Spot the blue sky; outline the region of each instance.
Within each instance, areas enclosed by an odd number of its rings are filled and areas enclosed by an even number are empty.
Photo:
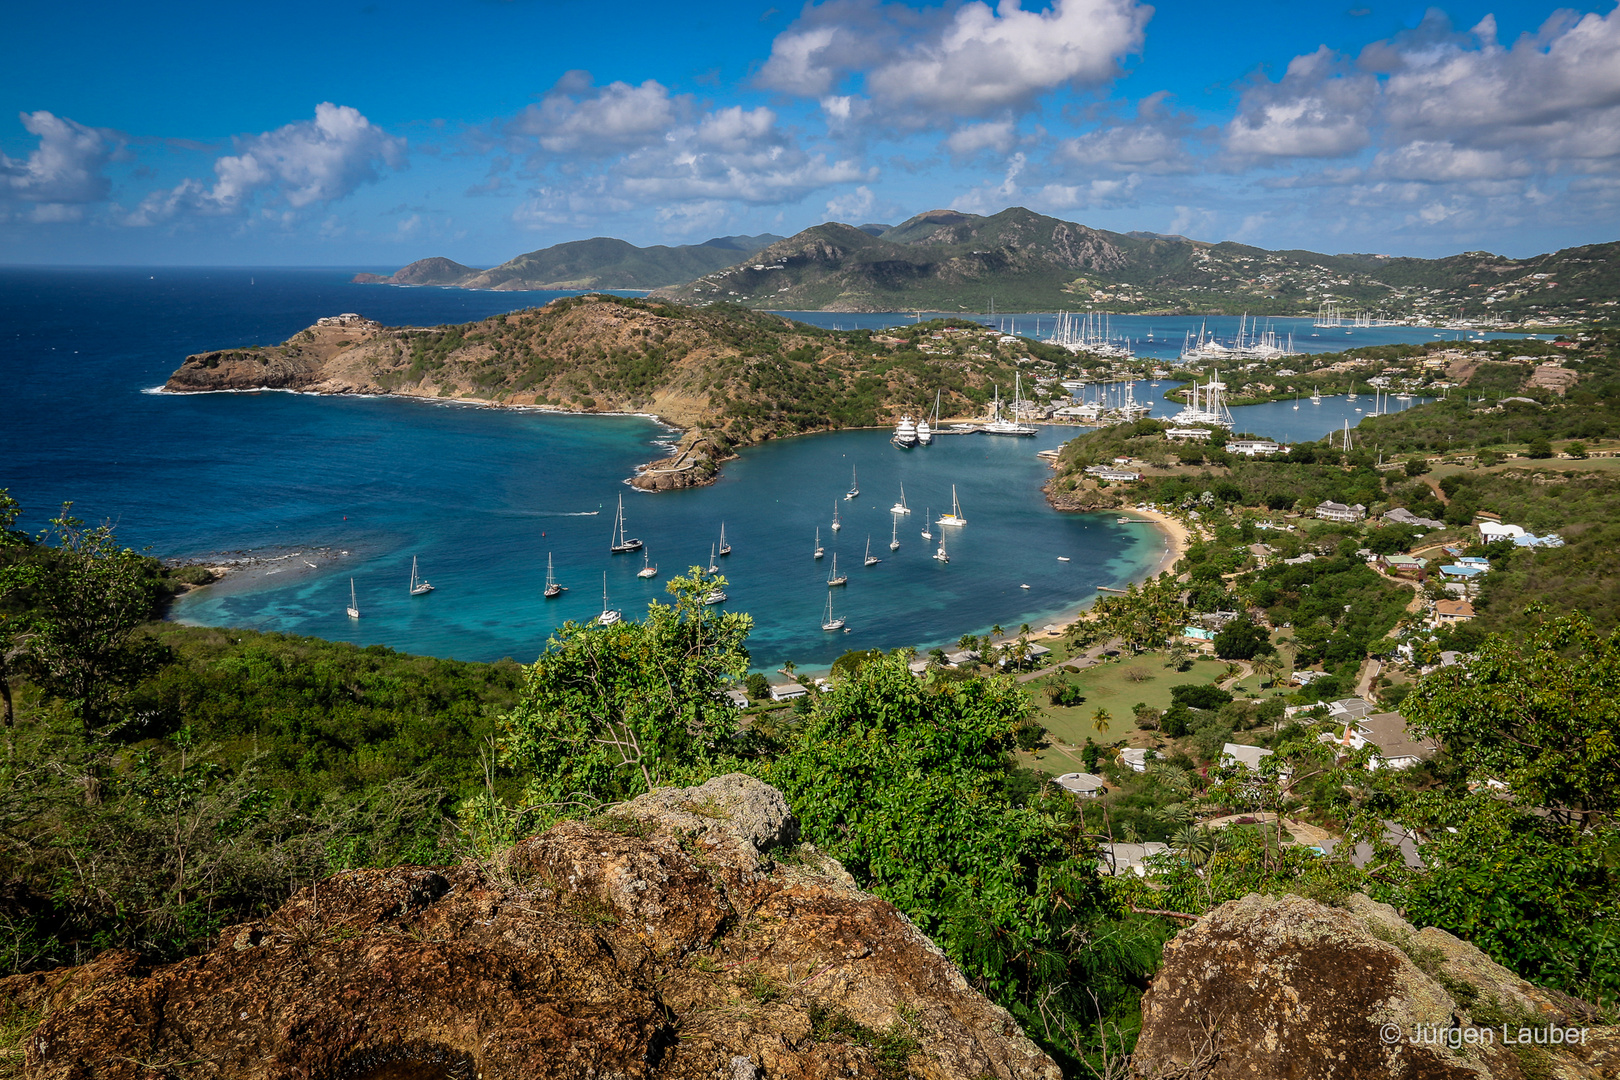
[[[481,267],[559,241],[611,234],[642,244],[692,242],[727,233],[793,232],[825,220],[894,222],[938,206],[989,214],[1013,204],[1102,228],[1166,232],[1268,246],[1435,256],[1480,247],[1516,256],[1617,237],[1620,212],[1620,14],[1613,3],[1558,8],[1544,3],[1328,4],[1097,0],[920,6],[871,0],[837,0],[800,7],[718,0],[699,6],[545,0],[287,2],[269,9],[189,2],[142,6],[31,1],[8,9],[8,60],[0,75],[0,263],[395,265],[436,254]]]

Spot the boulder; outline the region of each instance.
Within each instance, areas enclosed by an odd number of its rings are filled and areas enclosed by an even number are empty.
[[[1614,1077],[1620,1067],[1620,1039],[1612,1029],[1596,1026],[1597,1011],[1564,995],[1540,990],[1493,962],[1474,946],[1432,927],[1418,932],[1390,907],[1357,895],[1342,909],[1296,896],[1269,897],[1253,894],[1215,909],[1166,945],[1163,967],[1143,998],[1143,1025],[1132,1065],[1139,1077],[1197,1077],[1212,1080],[1367,1080],[1390,1077],[1430,1080],[1548,1077]]]
[[[797,841],[797,825],[778,791],[746,776],[727,776],[694,789],[654,791],[593,822],[565,822],[486,863],[343,872],[298,892],[268,919],[226,929],[212,951],[149,969],[128,953],[109,953],[86,967],[0,979],[0,1008],[44,1014],[26,1041],[25,1075],[33,1080],[140,1080],[170,1075],[201,1079],[385,1080],[627,1078],[887,1077],[899,1070],[931,1080],[1059,1080],[1060,1072],[1003,1011],[971,989],[958,969],[895,907],[858,890],[836,861]]]

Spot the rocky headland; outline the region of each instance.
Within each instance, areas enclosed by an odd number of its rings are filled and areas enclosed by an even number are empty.
[[[1003,1011],[969,987],[958,969],[896,908],[860,890],[837,862],[799,841],[797,823],[777,790],[735,773],[690,789],[658,789],[591,823],[564,822],[484,863],[343,872],[301,890],[270,917],[224,930],[212,951],[176,963],[149,967],[128,952],[108,952],[85,966],[0,979],[0,1003],[41,1015],[25,1046],[29,1080],[95,1078],[452,1078],[921,1077],[933,1080],[1058,1080],[1059,1070]]]
[[[907,351],[910,342],[876,341],[870,333],[825,331],[776,316],[732,308],[694,308],[594,293],[460,326],[390,328],[355,314],[324,318],[279,345],[213,350],[189,356],[165,383],[169,393],[282,390],[321,394],[376,394],[587,413],[652,415],[685,431],[671,458],[643,464],[632,482],[646,490],[669,490],[711,483],[735,449],[773,438],[846,427],[887,426],[906,411],[918,416],[943,384],[946,412],[981,408],[966,390],[988,397],[992,382],[1011,383],[1015,357],[983,330],[970,351],[960,344]]]

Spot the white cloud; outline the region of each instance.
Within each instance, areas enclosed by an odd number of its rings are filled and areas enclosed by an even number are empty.
[[[1121,59],[1140,50],[1151,8],[1134,0],[1057,0],[1045,11],[1025,11],[1018,0],[1002,0],[995,8],[976,0],[955,8],[918,12],[900,4],[836,0],[807,7],[797,22],[774,40],[771,55],[758,76],[762,86],[797,95],[820,98],[831,119],[851,108],[836,91],[854,76],[863,80],[865,94],[889,120],[909,126],[923,126],[954,117],[983,117],[1009,110],[1028,110],[1042,94],[1064,87],[1098,86],[1117,76]]]
[[[823,216],[825,220],[859,224],[870,218],[876,206],[876,197],[868,186],[860,185],[851,192],[834,198],[827,202]]]
[[[20,161],[0,153],[0,197],[58,207],[104,201],[110,193],[110,182],[103,170],[122,149],[122,139],[112,132],[87,126],[44,110],[18,114],[24,129],[40,139],[38,147]],[[66,209],[42,209],[33,215],[36,220],[65,221]]]
[[[1139,121],[1138,123],[1098,129],[1060,143],[1055,156],[1058,161],[1091,168],[1099,167],[1125,171],[1165,174],[1190,172],[1196,169],[1195,158],[1182,133],[1174,128],[1150,121]]]
[[[1415,141],[1396,148],[1380,152],[1375,158],[1369,170],[1372,174],[1398,180],[1441,182],[1491,180],[1527,176],[1532,171],[1529,163],[1498,150],[1486,150],[1456,146],[1448,141]]]
[[[1017,141],[1017,130],[1009,120],[970,125],[959,129],[946,138],[944,145],[951,154],[958,157],[969,157],[987,150],[993,150],[1003,155],[1010,151]]]
[[[185,213],[220,215],[243,213],[260,194],[287,207],[278,218],[284,222],[296,217],[292,212],[342,199],[363,185],[379,179],[379,165],[397,169],[404,165],[406,141],[387,134],[352,107],[322,103],[316,107],[314,120],[289,124],[274,131],[234,139],[235,153],[215,160],[213,185],[189,177],[168,191],[152,192],[126,221],[131,225],[148,225]]]
[[[511,122],[508,130],[514,134],[534,137],[545,150],[560,154],[606,157],[643,147],[661,138],[686,110],[685,102],[672,98],[667,88],[652,79],[635,86],[618,80],[600,88],[592,86],[588,72],[569,72],[538,103],[528,107]]]
[[[1342,157],[1365,148],[1371,141],[1369,123],[1378,85],[1373,75],[1348,70],[1345,60],[1323,46],[1314,53],[1293,58],[1279,83],[1260,82],[1244,94],[1237,114],[1226,127],[1226,146],[1230,151],[1248,158]]]

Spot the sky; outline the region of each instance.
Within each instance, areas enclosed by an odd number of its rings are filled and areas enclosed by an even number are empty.
[[[22,0],[7,7],[7,58],[0,70],[0,264],[394,266],[432,255],[484,267],[553,243],[606,234],[643,245],[694,243],[722,234],[794,233],[823,221],[895,223],[935,207],[987,214],[1015,205],[1099,228],[1169,233],[1269,247],[1428,256],[1482,248],[1515,257],[1620,237],[1620,13],[1613,3],[1560,7],[1531,1],[1418,4],[1100,0],[915,5],[885,0],[827,0],[802,6],[728,0],[691,4],[565,0],[286,0],[270,7],[179,1],[155,4]]]

